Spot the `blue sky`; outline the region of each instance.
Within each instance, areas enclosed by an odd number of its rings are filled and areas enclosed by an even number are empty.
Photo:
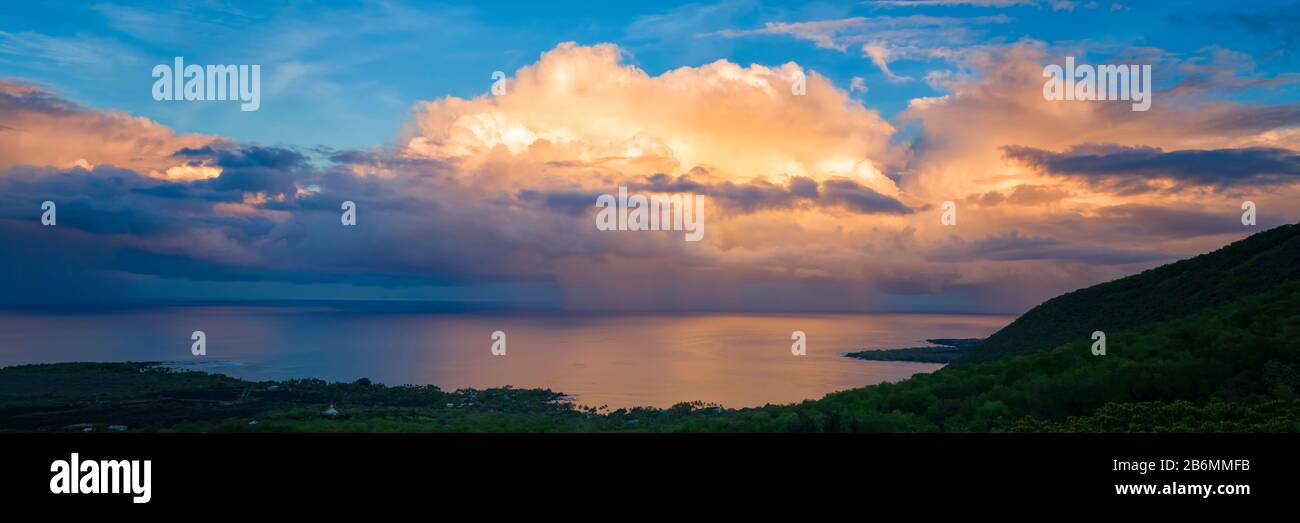
[[[921,79],[930,71],[952,69],[936,59],[902,59],[891,70],[914,81],[892,81],[856,49],[826,49],[807,39],[782,34],[723,36],[717,32],[757,30],[770,23],[795,23],[860,17],[881,19],[920,16],[964,19],[953,45],[1001,44],[1030,38],[1064,46],[1078,45],[1101,60],[1113,49],[1153,46],[1170,53],[1197,53],[1215,45],[1251,55],[1262,73],[1299,70],[1296,35],[1300,14],[1292,1],[1183,2],[1006,2],[1010,6],[984,7],[978,2],[937,2],[946,5],[897,5],[887,2],[762,2],[738,0],[718,3],[668,2],[492,2],[431,3],[421,2],[252,2],[230,5],[214,2],[182,2],[161,8],[156,2],[105,3],[62,1],[8,3],[0,20],[0,77],[18,77],[40,82],[67,98],[98,108],[114,108],[153,119],[182,132],[205,132],[268,145],[360,147],[391,142],[414,102],[452,95],[468,98],[488,91],[492,71],[514,72],[560,42],[617,43],[634,63],[653,75],[681,66],[697,66],[716,60],[773,65],[793,61],[829,77],[846,90],[855,75],[864,79],[868,92],[854,94],[888,117],[900,112],[911,98],[940,94]],[[191,63],[262,64],[264,109],[252,114],[232,113],[219,104],[166,104],[150,99],[150,68],[182,55]],[[1296,88],[1278,91],[1233,93],[1238,97],[1295,97]],[[1156,82],[1173,81],[1167,74]]]

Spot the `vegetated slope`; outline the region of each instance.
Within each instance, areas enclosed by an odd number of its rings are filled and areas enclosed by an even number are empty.
[[[889,431],[1300,431],[1300,281],[1289,281],[1271,291],[1226,303],[1194,315],[1109,334],[1107,355],[1093,356],[1087,337],[1048,350],[1008,355],[988,361],[954,366],[899,382],[841,392],[800,404],[733,411],[717,417],[682,420],[675,431]]]
[[[1031,309],[1011,324],[995,333],[960,359],[957,364],[987,361],[1007,355],[1049,350],[1073,340],[1085,339],[1098,330],[1110,334],[1153,323],[1188,316],[1229,301],[1263,293],[1287,281],[1300,279],[1300,225],[1291,224],[1261,232],[1212,252],[1156,268],[1131,276],[1068,293],[1049,300]]]

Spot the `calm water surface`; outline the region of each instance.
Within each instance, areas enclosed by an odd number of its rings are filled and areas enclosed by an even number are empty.
[[[313,377],[346,382],[363,377],[385,384],[434,384],[446,390],[503,386],[548,388],[573,395],[579,404],[621,407],[644,405],[664,407],[683,401],[700,400],[738,407],[816,399],[830,392],[901,379],[940,368],[935,364],[861,361],[840,356],[847,351],[924,345],[925,338],[985,337],[1013,320],[1012,316],[825,314],[728,314],[622,315],[390,312],[359,312],[327,307],[177,307],[59,312],[0,311],[0,365],[73,361],[142,361],[201,362],[200,369],[255,380]],[[190,334],[196,329],[207,333],[207,357],[190,356]],[[804,358],[790,355],[791,331],[805,331],[809,350]],[[491,332],[499,330],[507,333],[507,356],[491,356]]]

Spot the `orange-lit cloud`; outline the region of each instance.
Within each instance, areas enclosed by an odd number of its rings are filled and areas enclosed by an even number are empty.
[[[485,95],[471,100],[448,97],[419,105],[405,143],[409,153],[436,158],[455,158],[474,164],[489,161],[496,146],[518,158],[541,162],[563,160],[590,166],[634,166],[643,174],[679,174],[701,166],[736,181],[760,177],[782,180],[792,175],[821,179],[834,176],[849,176],[887,195],[898,194],[894,184],[879,171],[890,158],[888,141],[895,129],[875,112],[864,107],[824,79],[791,63],[777,67],[743,66],[721,60],[701,67],[682,67],[654,77],[623,61],[620,48],[608,44],[586,47],[568,43],[544,53],[536,64],[518,70],[507,82],[504,96]],[[797,75],[807,74],[805,95],[791,94]]]
[[[172,157],[174,152],[184,147],[199,147],[213,142],[216,137],[197,135],[178,135],[169,128],[151,120],[117,111],[100,111],[86,108],[55,96],[39,87],[0,80],[0,151],[0,169],[18,165],[50,166],[62,168],[79,167],[87,169],[100,165],[109,165],[136,170],[155,177],[187,180],[214,177],[212,170],[187,166]]]

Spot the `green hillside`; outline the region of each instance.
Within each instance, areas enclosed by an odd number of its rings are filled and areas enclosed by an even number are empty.
[[[1109,335],[1106,356],[1092,356],[1087,335],[1045,351],[1009,355],[989,361],[953,366],[908,380],[847,391],[794,405],[742,410],[714,418],[687,420],[676,429],[706,431],[1294,431],[1300,429],[1300,281],[1291,281],[1274,290],[1214,307],[1197,314]]]
[[[1231,300],[1256,295],[1274,288],[1286,281],[1300,279],[1300,225],[1285,225],[1246,238],[1213,252],[1159,267],[1131,276],[1068,293],[1049,300],[1030,310],[959,360],[959,364],[986,361],[1007,355],[1049,350],[1069,341],[1087,337],[1098,329],[1109,334],[1197,313]]]

